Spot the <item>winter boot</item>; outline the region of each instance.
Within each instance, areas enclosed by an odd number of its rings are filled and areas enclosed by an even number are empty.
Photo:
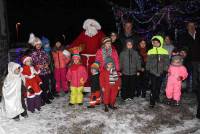
[[[110,108],[114,110],[119,109],[117,107],[113,105],[109,105],[109,109]]]
[[[17,115],[17,116],[13,118],[13,120],[18,121],[20,121],[19,115]]]
[[[26,109],[22,114],[21,112],[21,116],[25,118],[28,118],[28,115]]]
[[[105,112],[109,112],[108,105],[105,105],[105,109],[104,110]]]
[[[199,103],[197,110],[196,118],[200,119],[200,105]]]
[[[154,108],[155,104],[155,101],[151,92],[150,97],[150,103],[149,107],[152,108]]]

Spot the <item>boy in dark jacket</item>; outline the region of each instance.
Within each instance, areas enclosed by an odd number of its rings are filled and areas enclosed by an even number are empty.
[[[120,57],[120,68],[122,72],[122,83],[121,96],[123,100],[130,100],[134,98],[134,94],[136,89],[136,84],[138,71],[141,70],[141,60],[139,55],[133,48],[133,44],[132,40],[126,40],[126,48],[121,52]]]
[[[90,105],[89,104],[88,108],[95,108],[95,105],[99,105],[101,101],[100,85],[99,82],[99,64],[98,62],[94,62],[91,66],[91,74],[92,74],[90,78],[91,86],[91,90],[90,103],[89,101]]]
[[[153,36],[152,41],[153,48],[148,51],[147,61],[146,65],[146,69],[150,75],[150,78],[152,86],[150,97],[150,106],[152,109],[155,105],[156,100],[158,102],[160,101],[159,97],[161,85],[162,83],[162,79],[163,75],[165,75],[167,71],[169,63],[169,58],[168,51],[163,48],[162,49],[164,40],[162,36],[156,35],[158,36]]]

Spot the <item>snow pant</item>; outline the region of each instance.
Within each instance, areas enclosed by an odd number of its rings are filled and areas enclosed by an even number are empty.
[[[114,105],[116,101],[116,99],[118,92],[118,87],[114,85],[110,85],[109,88],[105,88],[103,92],[103,100],[105,105]]]
[[[155,102],[158,101],[159,101],[160,90],[162,83],[162,76],[156,76],[152,74],[150,74],[151,86],[150,101],[150,105],[155,105]]]
[[[100,104],[101,102],[101,95],[100,90],[96,90],[98,91],[92,91],[90,97],[90,103],[89,101],[90,105],[90,106],[94,106]]]
[[[39,95],[34,96],[36,97],[31,98],[27,98],[27,106],[29,111],[33,112],[36,110],[34,109],[40,110],[41,104],[41,99]]]
[[[82,94],[84,87],[82,86],[80,87],[70,87],[71,92],[70,97],[70,103],[73,104],[78,104],[83,103],[83,92]]]
[[[42,78],[43,84],[41,86],[43,92],[41,93],[41,97],[43,101],[44,102],[45,102],[49,101],[49,97],[53,95],[52,94],[50,91],[49,84],[50,79],[50,75],[48,74],[44,75],[40,75],[41,80]]]
[[[136,89],[137,93],[137,97],[138,96],[142,95],[140,94],[145,95],[146,93],[147,88],[148,90],[148,78],[145,72],[141,72],[139,76],[137,76],[137,85]]]
[[[61,88],[64,90],[62,91],[66,91],[64,92],[68,91],[68,85],[66,77],[67,69],[65,68],[55,68],[54,71],[54,77],[56,81],[56,90],[59,94]]]
[[[177,79],[177,78],[173,76],[169,76],[167,82],[166,91],[166,95],[168,99],[172,99],[178,101],[180,101],[181,93],[181,88],[182,82],[178,80]]]
[[[199,88],[200,76],[200,62],[192,62],[192,87],[193,91],[195,91],[200,90]]]
[[[23,92],[25,92],[24,89],[25,91],[25,87],[22,87],[21,92],[22,93],[21,96],[21,100],[22,106],[24,110],[24,112],[22,113],[27,114],[27,106],[26,106]]]
[[[197,108],[197,115],[200,116],[200,62],[192,62],[192,86],[193,92],[194,90],[197,96],[198,107]]]
[[[50,84],[51,86],[50,91],[53,95],[53,97],[56,93],[56,82],[54,78],[54,73],[51,73],[50,76],[50,81],[51,79]]]
[[[128,98],[134,98],[134,96],[136,88],[136,82],[137,78],[136,80],[137,76],[135,75],[124,75],[123,73],[122,77],[122,81],[121,96],[123,100],[124,98],[124,100]]]

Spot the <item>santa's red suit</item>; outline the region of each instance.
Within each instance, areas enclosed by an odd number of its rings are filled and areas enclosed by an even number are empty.
[[[32,88],[34,92],[33,94],[32,94],[28,92],[27,95],[28,98],[32,98],[36,96],[34,95],[39,95],[43,92],[42,91],[40,87],[40,84],[42,84],[42,81],[38,75],[38,73],[33,66],[29,66],[25,65],[24,64],[22,73],[25,78],[25,85],[27,89],[28,89]]]
[[[71,45],[70,44],[69,50],[77,47],[81,49],[81,55],[83,66],[84,64],[87,68],[87,69],[89,76],[91,75],[90,71],[90,67],[92,63],[94,63],[97,50],[101,47],[101,43],[102,39],[105,35],[101,30],[101,28],[100,24],[96,21],[92,19],[88,19],[84,22],[83,27],[84,31],[75,39]],[[88,81],[85,85],[85,87],[91,86],[90,85]]]

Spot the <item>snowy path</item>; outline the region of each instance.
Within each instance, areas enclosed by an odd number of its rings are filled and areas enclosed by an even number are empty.
[[[61,97],[53,100],[53,104],[44,106],[41,111],[33,114],[29,112],[29,118],[25,119],[21,118],[20,122],[17,122],[3,118],[0,113],[0,134],[103,134],[158,134],[187,134],[189,133],[200,134],[200,121],[194,118],[194,113],[197,107],[192,103],[195,103],[195,99],[194,95],[185,95],[182,106],[178,108],[172,108],[163,104],[159,104],[153,109],[148,109],[148,101],[145,99],[137,98],[133,101],[122,103],[119,102],[118,104],[120,108],[116,111],[111,111],[108,113],[103,112],[103,106],[99,106],[94,109],[86,109],[85,106],[81,106],[69,107],[66,97]]]

